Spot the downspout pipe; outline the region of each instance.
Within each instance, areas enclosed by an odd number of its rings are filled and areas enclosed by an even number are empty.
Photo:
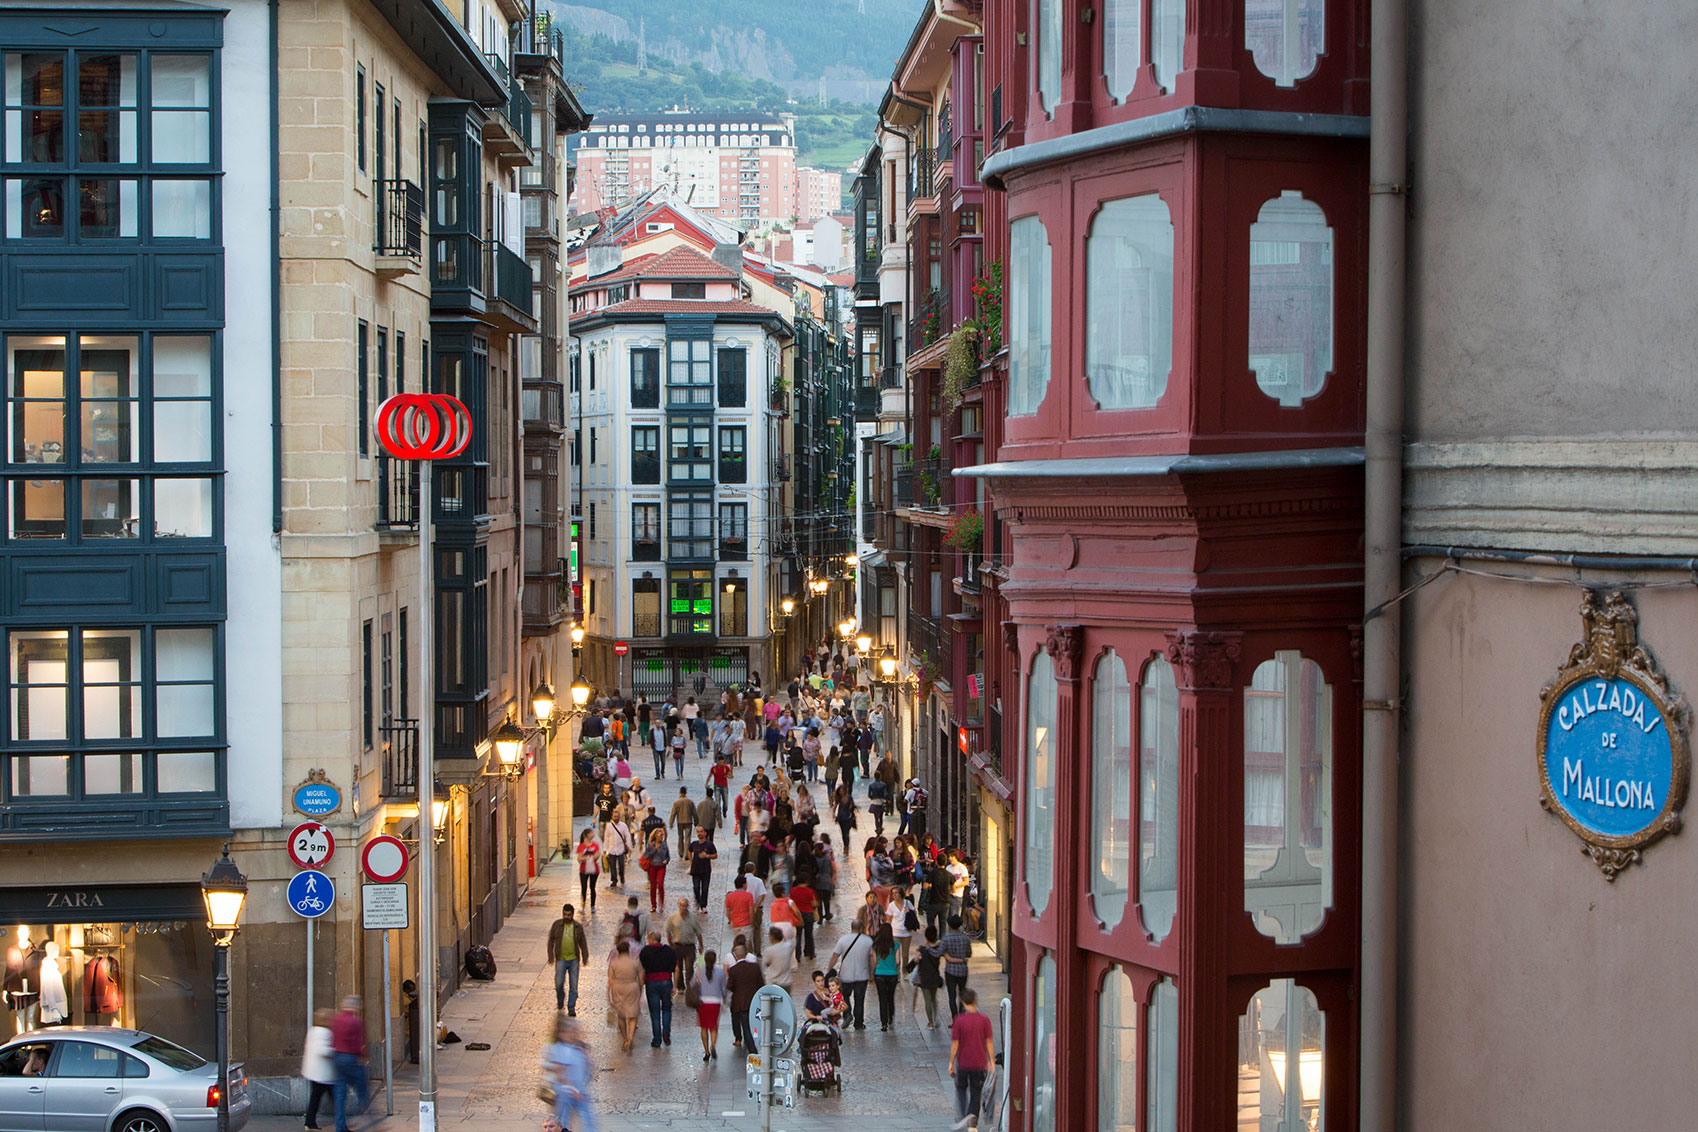
[[[1408,0],[1371,0],[1371,99],[1370,106],[1367,384],[1365,450],[1365,609],[1383,611],[1366,619],[1363,628],[1363,806],[1359,1128],[1386,1132],[1399,1129],[1400,939],[1400,859],[1401,607],[1393,603],[1401,585],[1405,379],[1406,235],[1408,198]]]
[[[279,0],[269,0],[269,60],[270,82],[269,131],[271,170],[269,191],[270,255],[271,285],[270,306],[271,368],[272,526],[274,534],[282,534],[284,517],[283,498],[282,368],[281,278],[280,129]]]

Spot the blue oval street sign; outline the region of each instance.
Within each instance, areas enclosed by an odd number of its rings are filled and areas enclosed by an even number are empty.
[[[1675,776],[1675,755],[1667,723],[1654,701],[1631,680],[1619,676],[1614,679],[1589,679],[1572,685],[1558,701],[1549,718],[1545,747],[1545,770],[1554,802],[1585,829],[1609,837],[1633,837],[1656,825],[1670,796]]]
[[[317,871],[303,871],[292,878],[287,887],[287,902],[295,913],[306,918],[317,918],[329,910],[335,903],[335,887],[331,878]]]
[[[294,791],[294,805],[297,811],[309,816],[319,817],[335,812],[341,805],[340,791],[333,785],[327,782],[315,782],[301,785]]]

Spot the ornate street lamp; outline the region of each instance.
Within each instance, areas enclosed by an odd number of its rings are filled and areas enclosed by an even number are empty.
[[[437,843],[444,841],[446,834],[446,824],[450,809],[451,795],[447,787],[439,781],[434,783],[431,810],[433,840]]]
[[[569,690],[575,708],[582,709],[588,704],[592,688],[582,677],[578,677],[574,681]]]
[[[229,1132],[229,1027],[228,1020],[230,988],[228,951],[239,928],[240,917],[247,891],[247,880],[230,858],[226,843],[221,857],[203,877],[202,887],[208,927],[215,947],[215,1010],[216,1014],[215,1051],[217,1070],[217,1106],[216,1125],[218,1132]]]
[[[581,624],[575,623],[571,626],[570,633],[573,650],[581,649],[586,633],[585,629]]]
[[[863,631],[855,640],[856,647],[859,654],[864,657],[869,653],[872,645],[872,637]]]
[[[539,725],[552,718],[555,708],[555,691],[550,683],[545,682],[538,685],[532,696],[533,713]]]
[[[786,616],[793,614],[796,604],[794,599],[789,597],[784,597],[780,603],[782,611]]]
[[[523,771],[521,761],[524,745],[528,736],[508,717],[493,735],[492,742],[503,777],[519,777]]]

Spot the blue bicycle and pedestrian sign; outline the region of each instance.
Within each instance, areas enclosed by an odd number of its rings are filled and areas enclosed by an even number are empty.
[[[303,871],[292,878],[287,887],[287,902],[295,913],[306,918],[316,918],[330,910],[335,901],[335,887],[331,878],[317,871]]]

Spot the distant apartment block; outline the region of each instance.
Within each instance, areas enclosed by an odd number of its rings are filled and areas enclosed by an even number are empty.
[[[843,207],[843,195],[842,174],[803,166],[796,169],[796,180],[797,220],[802,223],[808,223],[841,211]]]

